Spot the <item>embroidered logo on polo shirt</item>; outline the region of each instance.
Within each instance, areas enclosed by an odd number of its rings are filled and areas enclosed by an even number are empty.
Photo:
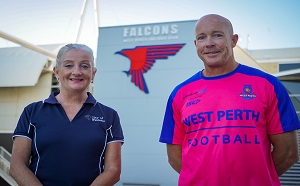
[[[105,121],[104,117],[94,116],[88,115],[83,116],[88,120],[90,121],[94,121],[97,122],[95,121],[105,122]]]
[[[243,89],[242,90],[243,92],[239,94],[239,96],[246,100],[253,100],[251,99],[256,98],[256,94],[254,93],[253,92],[252,86],[250,85],[244,85]]]

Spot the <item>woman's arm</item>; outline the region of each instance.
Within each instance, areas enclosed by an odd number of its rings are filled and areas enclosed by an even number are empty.
[[[31,156],[31,140],[24,137],[15,137],[13,144],[11,161],[10,164],[10,174],[20,186],[40,186],[42,185],[38,179],[28,167],[30,158]]]
[[[100,186],[98,185],[112,186],[120,180],[121,168],[121,149],[122,143],[118,142],[112,142],[107,145],[107,147],[104,158],[104,170],[94,181],[91,185],[92,186]]]

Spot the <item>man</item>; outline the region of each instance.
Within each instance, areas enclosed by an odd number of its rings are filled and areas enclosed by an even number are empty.
[[[219,15],[211,14],[199,19],[195,27],[195,44],[199,58],[203,61],[205,68],[176,87],[171,94],[168,101],[160,138],[160,142],[167,144],[168,160],[173,169],[180,174],[178,184],[182,186],[199,186],[203,185],[216,186],[257,186],[261,185],[268,186],[280,185],[279,176],[289,169],[293,164],[299,160],[298,149],[297,131],[300,127],[300,123],[290,99],[284,87],[278,79],[262,71],[240,64],[235,60],[233,50],[238,40],[238,35],[233,34],[233,29],[229,20]]]

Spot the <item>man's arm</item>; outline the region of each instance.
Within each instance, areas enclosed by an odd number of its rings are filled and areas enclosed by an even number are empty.
[[[167,151],[168,157],[168,161],[171,166],[176,172],[180,173],[182,164],[182,146],[179,145],[167,144]]]
[[[280,176],[285,172],[295,163],[299,160],[298,141],[297,134],[297,130],[296,130],[288,132],[282,134],[270,135],[270,140],[273,146],[272,156],[273,158],[274,163],[278,176]]]

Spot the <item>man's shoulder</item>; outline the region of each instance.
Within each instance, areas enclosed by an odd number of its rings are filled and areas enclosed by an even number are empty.
[[[268,79],[273,79],[275,78],[276,80],[276,77],[271,74],[267,72],[262,69],[255,68],[247,65],[241,64],[240,63],[240,67],[238,71],[240,73],[242,73],[246,75],[253,76],[257,76],[262,77]]]

